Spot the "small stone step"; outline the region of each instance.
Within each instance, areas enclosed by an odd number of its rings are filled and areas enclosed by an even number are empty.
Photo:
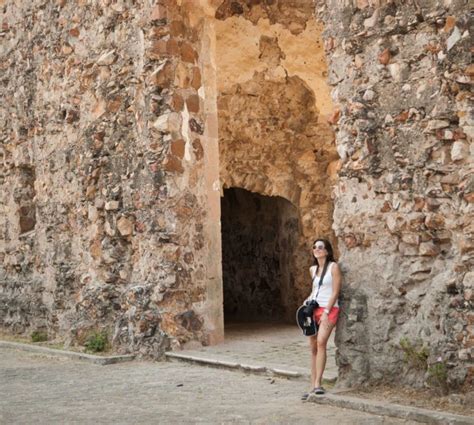
[[[263,374],[273,376],[279,376],[291,379],[309,379],[309,374],[307,375],[297,372],[289,370],[267,367],[263,365],[256,365],[231,361],[222,360],[215,358],[200,356],[182,353],[168,352],[165,354],[168,360],[189,362],[219,368],[232,369],[254,374]]]
[[[32,344],[21,343],[6,341],[0,341],[0,347],[30,352],[52,357],[59,357],[88,362],[101,365],[106,365],[135,360],[135,355],[124,355],[104,356],[94,355],[64,350],[55,349],[46,347],[32,345]]]

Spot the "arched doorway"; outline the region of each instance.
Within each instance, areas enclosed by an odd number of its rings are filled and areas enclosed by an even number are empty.
[[[309,267],[312,262],[310,245],[315,236],[324,236],[334,241],[332,229],[333,204],[330,193],[339,165],[332,128],[328,120],[335,112],[326,80],[327,72],[322,36],[323,26],[315,19],[312,1],[300,2],[297,9],[282,2],[277,6],[252,6],[239,1],[241,13],[236,14],[223,3],[216,13],[213,23],[216,39],[215,93],[217,101],[217,125],[219,180],[221,191],[222,279],[222,302],[226,340],[229,336],[227,324],[233,321],[277,321],[295,324],[294,315],[298,306],[310,291]],[[264,19],[273,15],[276,21]],[[295,25],[298,16],[302,25]]]
[[[224,299],[224,322],[261,321],[283,322],[293,320],[295,299],[293,271],[298,240],[301,231],[296,207],[284,198],[265,196],[238,188],[225,189],[221,202],[222,242],[222,260]]]

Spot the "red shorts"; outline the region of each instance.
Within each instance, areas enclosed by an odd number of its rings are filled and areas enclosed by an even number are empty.
[[[332,307],[329,313],[328,318],[331,323],[335,325],[337,323],[339,312],[339,308],[337,307]],[[324,312],[325,307],[319,307],[314,311],[313,316],[314,320],[319,324],[321,319],[321,317]]]

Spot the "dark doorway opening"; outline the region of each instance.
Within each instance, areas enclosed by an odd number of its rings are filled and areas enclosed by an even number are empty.
[[[295,251],[298,245],[298,238],[300,234],[298,212],[295,206],[284,198],[265,196],[238,188],[224,189],[224,196],[221,200],[223,288],[224,292],[224,325],[234,322],[252,321],[257,322],[266,321],[294,323],[294,275]]]

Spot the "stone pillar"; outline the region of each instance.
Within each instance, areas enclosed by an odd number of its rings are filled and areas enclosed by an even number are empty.
[[[207,214],[204,224],[206,260],[206,277],[205,284],[206,296],[199,310],[204,318],[208,338],[207,343],[215,344],[224,340],[222,269],[221,222],[220,199],[221,191],[219,172],[218,126],[217,103],[216,35],[213,16],[204,15],[202,22],[202,31],[200,56],[200,63],[202,71],[202,85],[200,92],[203,100],[205,125],[204,140],[204,177],[205,205],[207,205]]]

